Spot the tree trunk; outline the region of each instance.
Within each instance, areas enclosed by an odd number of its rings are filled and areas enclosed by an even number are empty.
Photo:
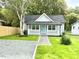
[[[20,23],[20,35],[24,35],[23,30],[23,22],[21,18]]]

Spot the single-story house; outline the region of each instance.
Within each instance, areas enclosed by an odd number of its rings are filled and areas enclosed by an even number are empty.
[[[72,24],[71,33],[71,34],[75,35],[79,35],[79,21],[76,21],[76,22]]]
[[[23,22],[23,31],[27,30],[29,36],[30,35],[52,35],[57,36],[62,35],[62,34],[64,31],[64,22],[65,24],[64,16],[62,15],[47,15],[44,13],[41,15],[26,15]]]

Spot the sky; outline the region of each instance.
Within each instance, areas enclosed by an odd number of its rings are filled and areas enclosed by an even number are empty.
[[[74,7],[79,6],[79,0],[65,0],[68,7],[71,8],[69,7],[76,8]]]

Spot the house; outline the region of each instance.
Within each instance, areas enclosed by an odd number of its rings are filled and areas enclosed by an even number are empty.
[[[23,31],[27,31],[28,33],[28,35],[52,35],[57,36],[62,35],[62,34],[64,31],[64,25],[65,21],[64,20],[64,16],[62,15],[47,15],[44,13],[41,15],[26,15],[23,22]]]
[[[79,35],[79,21],[76,21],[76,22],[72,24],[71,33],[71,34],[75,35]]]

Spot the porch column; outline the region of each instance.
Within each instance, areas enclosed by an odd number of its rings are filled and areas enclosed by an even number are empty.
[[[47,26],[47,35],[48,33],[48,24]]]
[[[29,36],[29,25],[27,25],[27,32]]]

